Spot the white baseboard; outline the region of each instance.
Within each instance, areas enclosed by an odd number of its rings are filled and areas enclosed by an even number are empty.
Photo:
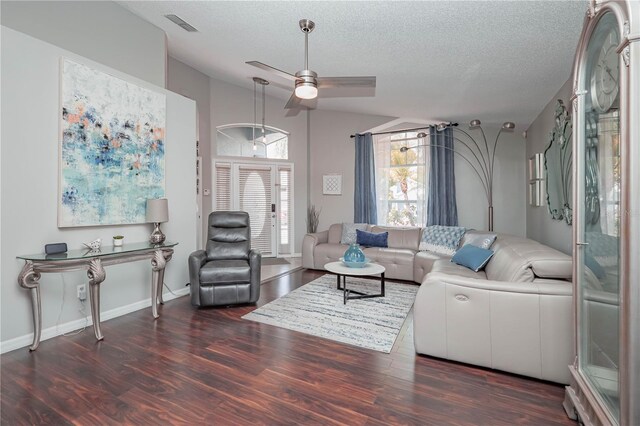
[[[91,327],[93,323],[90,315],[85,318],[82,318],[65,323],[43,329],[41,333],[41,342],[57,336],[65,334],[85,327]],[[107,311],[101,312],[101,323],[105,321],[131,313],[151,306],[151,298],[127,305],[115,308]],[[30,346],[33,342],[34,333],[29,334],[17,337],[6,341],[0,342],[0,355],[23,347]],[[173,294],[169,292],[163,294],[163,300],[166,301],[172,300],[189,294],[190,291],[189,286],[178,290],[173,290]],[[89,305],[87,300],[87,309],[89,309]],[[88,331],[93,334],[93,329]]]

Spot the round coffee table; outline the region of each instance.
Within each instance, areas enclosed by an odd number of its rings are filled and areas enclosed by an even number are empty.
[[[385,267],[379,264],[374,263],[370,263],[361,268],[353,268],[345,266],[341,261],[328,263],[323,267],[328,271],[337,275],[337,289],[344,291],[344,304],[346,304],[349,299],[361,299],[379,297],[385,297]],[[381,289],[380,293],[376,294],[369,294],[347,289],[346,276],[355,277],[374,276],[379,274]]]

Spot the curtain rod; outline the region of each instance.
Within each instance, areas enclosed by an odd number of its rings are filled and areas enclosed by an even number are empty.
[[[423,130],[428,128],[433,125],[425,125],[427,126],[418,127],[414,128],[402,129],[390,131],[372,133],[372,135],[381,135],[386,134],[401,133],[409,131],[419,130]],[[451,122],[447,125],[457,127],[459,123],[451,123]],[[349,138],[355,138],[356,134],[352,134]]]

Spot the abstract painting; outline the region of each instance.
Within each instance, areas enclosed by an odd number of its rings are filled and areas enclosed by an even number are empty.
[[[145,199],[163,197],[165,193],[165,140],[166,96],[67,59],[62,59],[61,98],[61,133],[59,166],[58,227],[69,227],[145,223]]]

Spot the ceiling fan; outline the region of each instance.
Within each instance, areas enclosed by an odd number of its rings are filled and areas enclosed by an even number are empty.
[[[331,97],[348,96],[373,96],[375,91],[376,83],[376,76],[370,76],[338,77],[318,77],[317,73],[309,69],[308,62],[308,35],[315,29],[315,23],[308,19],[303,19],[299,21],[300,28],[305,36],[305,54],[304,69],[295,73],[295,75],[289,73],[270,66],[258,61],[249,61],[245,63],[273,73],[294,82],[294,91],[289,100],[285,106],[286,109],[315,108],[315,101],[311,104],[302,104],[303,100],[314,100],[318,97]],[[343,89],[352,88],[357,90],[350,92]],[[356,89],[371,89],[363,92]],[[339,91],[324,89],[342,89]]]

